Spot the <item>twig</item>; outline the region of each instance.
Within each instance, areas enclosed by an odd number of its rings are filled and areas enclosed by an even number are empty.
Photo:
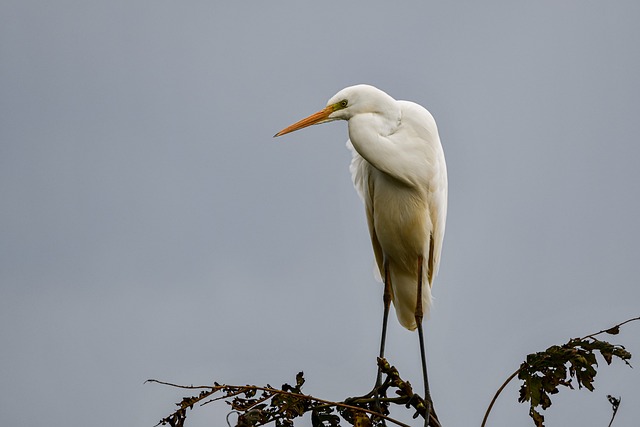
[[[618,410],[619,406],[621,402],[621,398],[616,398],[610,395],[607,396],[607,397],[612,406],[613,412],[610,422],[608,426],[609,427],[611,427]]]
[[[220,389],[226,387],[224,386],[192,386],[194,385],[188,386],[175,384],[158,380],[153,379],[149,379],[144,382],[146,383],[150,382],[151,383],[157,383],[163,385],[165,385],[177,388],[188,389],[215,389],[213,388]]]
[[[633,318],[627,320],[607,329],[588,335],[587,335],[581,339],[583,340],[587,338],[592,338],[597,335],[604,333],[607,333],[615,335],[619,332],[619,328],[624,325],[633,321],[635,321],[640,320],[640,316]]]
[[[242,394],[246,391],[244,390],[238,390],[237,392],[222,396],[218,397],[202,403],[201,403],[200,407],[210,403],[217,401],[222,400]],[[269,395],[263,399],[254,403],[246,408],[244,409],[246,410],[250,409],[250,408],[271,398],[274,395]],[[212,391],[209,395],[209,396],[215,392]]]
[[[485,427],[489,414],[492,409],[492,408],[498,397],[503,390],[511,380],[519,374],[520,370],[521,369],[518,369],[508,377],[495,394],[488,407],[486,411],[482,422],[481,427]]]

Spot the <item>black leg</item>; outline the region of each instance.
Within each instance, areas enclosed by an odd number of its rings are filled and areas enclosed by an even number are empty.
[[[425,349],[424,342],[423,329],[421,323],[418,323],[418,331],[420,343],[420,347],[422,363],[423,378],[425,393],[426,414],[425,419],[425,427],[428,426],[430,418],[430,413],[432,410],[432,401],[429,388],[427,370]]]
[[[384,357],[388,318],[390,308],[391,298],[391,284],[390,273],[388,268],[388,264],[389,263],[385,262],[384,267],[384,292],[383,297],[384,309],[382,331],[381,337],[379,357],[382,358]],[[381,368],[379,366],[376,380],[375,389],[377,389],[381,386],[382,376]]]
[[[418,256],[418,267],[417,296],[415,316],[418,331],[420,347],[423,378],[425,393],[426,414],[424,426],[427,427],[430,421],[430,414],[432,410],[432,401],[429,387],[427,370],[425,346],[424,341],[424,337],[422,323],[424,312],[422,301],[423,269],[423,256]]]
[[[384,263],[384,292],[383,297],[384,309],[382,331],[381,337],[379,357],[383,359],[385,348],[388,318],[391,300],[391,280],[387,262]],[[380,391],[382,384],[382,372],[380,364],[378,368],[375,385],[372,392],[374,396],[375,402],[374,408],[378,413],[383,413],[383,409],[380,400],[381,396]]]

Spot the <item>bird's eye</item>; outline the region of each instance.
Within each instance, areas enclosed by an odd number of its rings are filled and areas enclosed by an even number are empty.
[[[346,108],[348,104],[348,101],[345,99],[340,102],[340,106],[343,108]]]

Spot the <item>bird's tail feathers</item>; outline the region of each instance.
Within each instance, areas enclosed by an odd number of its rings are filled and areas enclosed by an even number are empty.
[[[392,272],[391,282],[392,284],[393,302],[398,320],[402,326],[410,330],[415,330],[417,327],[415,316],[416,303],[417,297],[417,282],[415,276],[401,272],[397,273]],[[425,274],[422,283],[422,296],[423,314],[424,318],[428,318],[433,299],[430,288]]]

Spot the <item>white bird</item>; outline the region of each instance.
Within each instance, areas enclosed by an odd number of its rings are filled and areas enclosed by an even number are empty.
[[[371,240],[378,269],[385,283],[385,309],[380,353],[383,357],[389,301],[393,302],[398,319],[402,326],[410,330],[419,329],[425,385],[425,397],[431,401],[427,381],[422,320],[431,305],[431,287],[439,265],[446,221],[448,189],[446,163],[435,120],[425,108],[413,102],[396,100],[381,90],[369,85],[357,85],[343,89],[331,98],[324,109],[278,132],[275,137],[312,125],[337,120],[347,120],[349,137],[347,144],[353,153],[350,169],[355,187],[364,202]],[[375,386],[379,386],[380,373]]]

